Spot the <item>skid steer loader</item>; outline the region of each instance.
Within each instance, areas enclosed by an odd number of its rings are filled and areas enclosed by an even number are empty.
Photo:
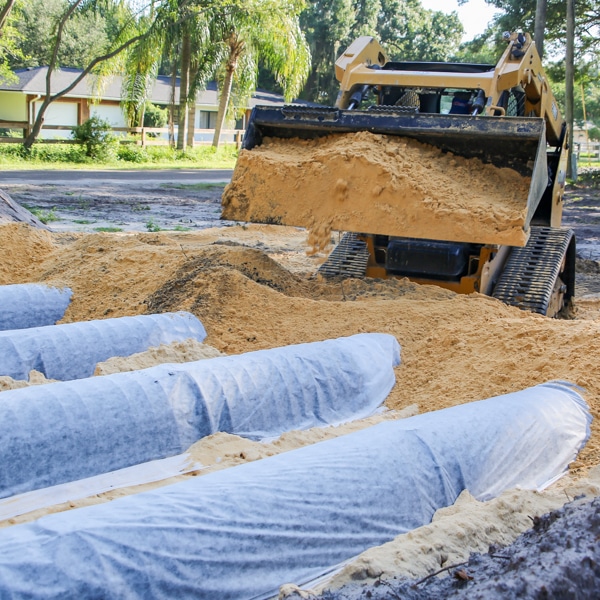
[[[256,106],[252,112],[232,180],[223,193],[222,219],[311,227],[324,219],[329,229],[346,232],[319,271],[326,276],[407,277],[416,282],[439,285],[460,293],[480,292],[526,310],[556,317],[569,303],[575,288],[575,239],[572,230],[561,228],[568,142],[567,129],[549,85],[534,44],[529,34],[505,33],[507,48],[496,65],[479,64],[389,61],[382,47],[371,37],[359,37],[336,61],[336,75],[341,85],[335,107],[304,107],[290,104],[280,108]],[[402,172],[376,172],[366,188],[364,170],[358,178],[357,164],[363,157],[345,153],[334,169],[323,156],[301,165],[290,159],[286,169],[251,166],[261,151],[280,152],[282,148],[293,157],[295,150],[308,144],[335,143],[342,136],[372,136],[386,140],[385,153],[398,158],[416,143],[425,163],[446,161],[438,172],[460,187],[446,198],[431,199],[432,191],[414,185],[410,166],[403,162]],[[515,181],[514,190],[491,200],[495,179],[473,193],[477,177],[488,177],[490,169],[503,173],[504,181]],[[297,179],[285,192],[265,194],[265,184],[278,180]],[[460,197],[475,194],[476,210],[469,214]],[[318,191],[315,195],[305,193],[309,167]],[[458,166],[461,161],[471,168],[468,179],[460,181]],[[334,189],[344,188],[343,201],[329,202]],[[510,197],[514,211],[501,210],[505,195]],[[375,190],[373,198],[364,196],[367,189]]]

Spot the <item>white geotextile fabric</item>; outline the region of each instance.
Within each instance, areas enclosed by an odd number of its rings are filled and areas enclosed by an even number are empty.
[[[34,598],[245,599],[275,596],[281,583],[303,584],[372,546],[383,544],[398,535],[430,522],[435,510],[453,503],[463,488],[483,500],[512,487],[541,488],[561,474],[589,437],[590,416],[586,403],[570,386],[554,382],[495,398],[379,425],[352,434],[106,504],[43,517],[36,522],[0,530],[0,598]]]
[[[285,431],[337,423],[370,415],[383,401],[395,383],[393,367],[400,363],[400,348],[394,336],[373,333],[180,364],[167,364],[143,370],[6,391],[0,395],[0,498],[83,478],[182,453],[200,438],[216,432],[227,432],[257,439],[281,435]]]
[[[0,500],[0,520],[4,520],[33,511],[62,503],[90,497],[107,491],[159,481],[193,471],[201,470],[204,466],[193,462],[188,452],[176,456],[149,462],[87,478],[67,483],[35,490]]]
[[[7,375],[15,379],[28,380],[30,371],[34,369],[44,374],[47,378],[64,381],[92,377],[97,363],[118,356],[129,356],[152,347],[193,338],[202,343],[206,336],[206,332],[202,324],[194,315],[184,312],[123,317],[101,320],[95,320],[17,330],[0,331],[0,375]]]
[[[0,286],[0,330],[22,329],[49,325],[53,325],[62,318],[70,302],[72,291],[68,288],[59,288],[38,284],[15,284]]]

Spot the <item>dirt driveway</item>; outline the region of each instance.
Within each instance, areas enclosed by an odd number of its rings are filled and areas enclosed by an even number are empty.
[[[1,174],[0,187],[20,204],[31,211],[54,231],[94,232],[99,231],[157,231],[164,230],[191,231],[218,226],[232,226],[234,222],[220,220],[221,196],[230,172],[220,172],[211,180],[200,172],[180,175],[176,170],[165,174],[149,171],[129,177],[107,173],[106,178],[96,177],[61,178],[54,174],[45,182],[41,173],[31,177],[28,182],[26,173],[22,173],[18,179]],[[563,224],[575,229],[579,258],[576,297],[600,294],[600,188],[579,186],[569,186],[566,194]]]
[[[83,232],[106,231],[128,231],[191,230],[213,227],[220,222],[220,199],[225,183],[221,182],[179,183],[175,171],[171,183],[158,180],[140,181],[136,179],[121,181],[86,180],[82,182],[69,183],[60,181],[47,183],[35,181],[30,183],[0,184],[18,203],[32,212],[54,231],[78,231]]]

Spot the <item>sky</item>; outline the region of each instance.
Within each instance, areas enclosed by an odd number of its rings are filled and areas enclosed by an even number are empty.
[[[441,11],[447,13],[456,11],[466,31],[462,41],[467,41],[472,39],[477,35],[483,32],[487,24],[492,18],[494,14],[498,9],[487,4],[482,0],[470,0],[462,6],[459,7],[456,0],[421,0],[421,4],[427,9]]]

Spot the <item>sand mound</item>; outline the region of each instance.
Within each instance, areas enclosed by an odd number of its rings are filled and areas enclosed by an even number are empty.
[[[586,388],[593,415],[598,418],[600,403],[600,376],[598,372],[600,323],[597,317],[584,320],[560,321],[526,313],[481,295],[462,296],[431,286],[418,286],[407,281],[352,280],[341,282],[315,281],[313,263],[305,257],[308,272],[305,276],[292,275],[261,251],[242,246],[214,245],[214,231],[191,234],[98,234],[75,236],[53,235],[23,226],[3,226],[0,247],[5,257],[0,283],[15,283],[29,281],[68,285],[75,292],[64,321],[70,321],[171,310],[190,310],[204,323],[208,333],[207,343],[228,354],[337,337],[363,332],[392,333],[402,345],[403,362],[397,370],[398,383],[386,403],[391,408],[401,408],[417,403],[424,412],[514,391],[552,379],[566,379]],[[594,420],[592,437],[574,467],[579,468],[600,463],[600,431]],[[23,255],[14,248],[22,248],[31,261],[30,269],[24,269]],[[277,228],[273,229],[270,243],[275,257]],[[293,233],[300,241],[306,235],[302,230]]]
[[[0,251],[2,258],[0,262],[0,282],[5,284],[35,281],[37,276],[37,267],[54,251],[55,247],[52,236],[49,232],[31,227],[24,223],[12,223],[1,226]]]
[[[0,527],[33,520],[41,515],[103,502],[189,477],[255,460],[352,431],[385,419],[398,418],[427,411],[514,391],[552,379],[565,379],[584,386],[594,417],[600,412],[600,375],[595,367],[600,357],[600,314],[597,304],[586,304],[585,320],[560,321],[526,313],[481,295],[459,296],[441,288],[416,285],[406,280],[365,280],[319,281],[313,276],[317,265],[302,252],[305,232],[273,227],[229,228],[221,232],[81,235],[51,234],[18,224],[0,227],[0,250],[5,258],[0,269],[0,283],[42,282],[70,286],[74,293],[65,321],[183,309],[195,313],[208,329],[208,342],[218,350],[233,353],[373,331],[392,333],[402,345],[402,364],[396,369],[397,384],[385,403],[391,410],[362,421],[339,427],[287,433],[270,445],[220,433],[201,440],[189,448],[194,459],[206,467],[200,471],[157,483],[115,490],[74,502],[68,502],[0,522]],[[330,584],[335,588],[349,581],[371,581],[397,575],[419,576],[461,560],[472,550],[485,550],[490,543],[507,544],[530,525],[532,516],[540,515],[579,493],[598,494],[598,485],[574,481],[600,462],[600,429],[594,419],[591,439],[571,468],[572,477],[548,493],[510,491],[490,503],[478,503],[464,493],[455,506],[438,512],[433,523],[364,554]],[[163,361],[196,360],[207,348],[183,344],[152,350],[142,356],[108,361],[99,367],[102,373],[149,366]],[[269,253],[244,245],[254,236]],[[0,390],[26,383],[0,380]],[[219,234],[234,245],[217,244]],[[294,265],[295,275],[281,265]],[[43,382],[33,374],[30,383]]]
[[[315,252],[324,250],[331,229],[347,231],[456,241],[516,245],[525,245],[526,237],[523,231],[530,180],[511,169],[500,169],[476,159],[468,159],[443,152],[438,148],[405,138],[360,132],[349,134],[336,134],[312,140],[265,138],[260,146],[241,152],[230,184],[225,188],[223,196],[223,217],[235,220],[305,226],[312,230],[311,244]]]
[[[192,338],[182,342],[175,342],[154,347],[144,352],[134,354],[127,357],[114,357],[97,364],[94,372],[95,376],[132,371],[149,368],[156,365],[167,363],[182,363],[224,356],[221,352]]]

